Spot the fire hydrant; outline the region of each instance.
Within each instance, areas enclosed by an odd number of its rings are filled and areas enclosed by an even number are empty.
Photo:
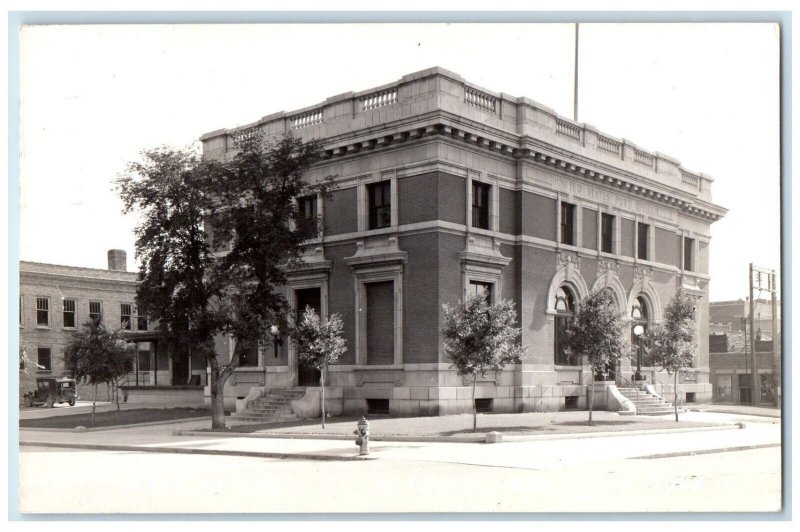
[[[357,425],[357,429],[352,432],[356,435],[355,443],[359,448],[359,455],[369,455],[369,450],[368,446],[369,440],[369,422],[363,416]]]

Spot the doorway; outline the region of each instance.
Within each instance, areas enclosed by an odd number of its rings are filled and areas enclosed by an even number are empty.
[[[298,323],[302,321],[306,308],[311,307],[319,316],[321,312],[321,289],[318,287],[295,290],[296,312],[296,318]],[[298,386],[320,386],[320,381],[321,373],[318,369],[300,364],[298,358],[297,376],[298,374]]]

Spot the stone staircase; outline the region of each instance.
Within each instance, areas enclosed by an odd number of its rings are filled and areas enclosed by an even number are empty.
[[[630,387],[618,387],[619,392],[635,404],[637,408],[637,415],[662,415],[674,413],[674,408],[673,404],[639,389]]]
[[[242,412],[233,413],[231,417],[235,419],[268,423],[269,422],[285,422],[298,420],[299,416],[292,411],[291,405],[291,401],[301,399],[305,394],[305,389],[277,389],[268,391],[266,396],[261,397],[249,403],[246,409]]]

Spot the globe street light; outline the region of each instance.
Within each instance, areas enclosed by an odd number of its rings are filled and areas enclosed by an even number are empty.
[[[644,327],[638,323],[634,328],[633,331],[637,339],[637,368],[634,381],[639,381],[643,380],[641,372],[641,352],[642,348],[641,343],[641,338],[644,332]]]

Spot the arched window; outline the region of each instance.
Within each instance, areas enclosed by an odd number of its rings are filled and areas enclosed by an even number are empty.
[[[573,318],[575,310],[575,297],[573,291],[568,287],[563,285],[556,291],[556,299],[554,307],[556,311],[555,322],[555,343],[554,348],[556,365],[579,365],[579,357],[567,353],[564,345],[564,341],[567,327]]]
[[[650,314],[648,304],[644,297],[638,296],[633,305],[631,315],[632,320],[631,329],[631,345],[635,347],[636,360],[637,368],[643,366],[653,366],[653,361],[643,349],[641,340],[642,336],[647,330],[649,326]]]

